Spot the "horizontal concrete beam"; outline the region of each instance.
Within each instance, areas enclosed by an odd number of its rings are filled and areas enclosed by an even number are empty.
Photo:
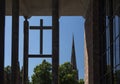
[[[52,14],[52,0],[20,0],[20,15],[23,16],[51,16]],[[85,16],[86,11],[88,7],[89,0],[60,0],[59,5],[60,6],[59,9],[60,16]],[[12,10],[11,6],[12,8],[12,0],[6,0],[6,15],[10,15],[12,14],[11,10]]]

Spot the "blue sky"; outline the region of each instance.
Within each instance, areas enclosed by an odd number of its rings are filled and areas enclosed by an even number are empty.
[[[69,61],[70,63],[71,58],[72,42],[72,38],[74,35],[75,46],[77,62],[77,66],[79,71],[79,78],[84,78],[84,18],[79,16],[69,17],[71,16],[63,16],[65,17],[60,17],[60,21],[59,19],[60,25],[60,64],[62,64]],[[5,34],[5,66],[10,65],[11,65],[11,44],[12,26],[12,20],[10,16],[8,16],[6,17]],[[29,30],[29,54],[39,54],[39,30]],[[52,44],[51,38],[52,40],[51,30],[46,30],[42,32],[44,33],[43,36],[43,53],[46,54],[51,54]],[[21,15],[20,19],[19,30],[19,58],[20,66],[24,65],[23,64],[23,36],[24,38],[23,29],[23,23],[24,19]],[[51,26],[52,24],[52,18],[50,16],[46,16],[36,17],[34,16],[29,19],[29,25],[32,26],[39,26],[40,24],[40,19],[43,19],[43,25],[46,26]],[[30,78],[33,73],[33,70],[35,66],[41,63],[43,59],[39,58],[30,58],[29,61],[29,76]],[[51,59],[45,59],[50,62],[51,62]]]

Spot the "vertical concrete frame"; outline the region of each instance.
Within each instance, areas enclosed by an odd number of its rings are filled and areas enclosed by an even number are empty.
[[[11,83],[12,84],[17,84],[17,80],[18,82],[17,77],[17,71],[18,57],[19,53],[18,55],[19,45],[19,0],[12,0],[12,58],[11,62],[12,68]]]
[[[52,73],[53,77],[53,83],[51,84],[59,84],[59,80],[58,82],[59,78],[58,76],[59,72],[58,70],[59,64],[59,0],[52,0],[52,71],[53,75]]]
[[[4,84],[4,40],[5,36],[4,38],[5,32],[5,0],[0,0],[0,83],[3,84]]]
[[[110,77],[111,81],[110,79],[111,83],[112,84],[114,84],[114,69],[113,71],[114,66],[114,62],[113,58],[114,60],[113,53],[113,46],[114,48],[113,43],[113,0],[109,0],[109,8],[110,6],[109,11],[109,18],[108,16],[109,20],[109,24],[110,28],[109,26],[110,31],[109,29],[110,35],[110,62],[111,68],[110,66],[111,69],[111,73],[110,71],[111,75],[110,73],[111,77],[110,75],[111,79]]]
[[[29,34],[29,23],[27,19],[27,17],[23,17],[25,18],[24,25],[24,56],[23,61],[24,59],[23,64],[23,84],[28,84],[28,56],[29,42],[29,36],[28,38]]]

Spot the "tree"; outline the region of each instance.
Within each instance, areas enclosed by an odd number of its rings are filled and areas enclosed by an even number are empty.
[[[6,84],[10,84],[11,80],[11,67],[10,66],[6,66],[4,69],[4,74],[5,72],[4,77],[5,81],[4,79],[5,83]]]
[[[114,74],[114,84],[120,84],[120,70],[116,70]]]
[[[52,84],[52,71],[51,73],[52,69],[52,65],[44,60],[43,60],[42,64],[40,64],[34,68],[34,74],[32,76],[32,84]]]
[[[11,66],[7,66],[4,68],[4,72],[5,74],[4,73],[5,84],[10,84],[11,82]],[[17,74],[19,79],[19,82],[18,80],[19,84],[22,84],[23,71],[23,67],[20,71],[17,72],[20,74]],[[29,82],[29,80],[27,81]],[[18,67],[18,69],[19,69],[19,68]],[[31,83],[29,83],[29,84],[30,84]]]
[[[84,80],[82,79],[80,79],[79,82],[79,84],[84,84]]]
[[[67,62],[63,64],[59,67],[59,80],[60,84],[78,84],[78,81],[75,79],[77,74],[77,71],[73,69],[72,65],[70,64],[72,63]]]
[[[52,65],[44,60],[43,62],[34,68],[34,74],[32,76],[32,80],[31,84],[52,84]],[[73,69],[73,65],[72,67],[71,63],[67,62],[65,63],[61,65],[60,64],[59,71],[59,84],[79,84],[77,78],[76,80],[77,71]]]

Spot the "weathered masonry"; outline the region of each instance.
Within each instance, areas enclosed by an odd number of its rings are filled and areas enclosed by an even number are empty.
[[[24,61],[24,84],[27,84],[27,80],[28,70],[28,56],[32,56],[28,54],[28,33],[29,23],[27,19],[30,17],[35,16],[52,16],[52,54],[53,74],[53,84],[58,84],[58,80],[59,52],[59,20],[60,16],[83,16],[85,19],[85,27],[84,40],[85,46],[84,44],[85,60],[85,84],[120,84],[120,32],[120,0],[68,0],[17,0],[0,0],[0,53],[0,80],[1,84],[5,84],[4,81],[4,46],[5,30],[5,16],[9,15],[12,16],[12,59],[11,63],[12,67],[12,83],[10,84],[17,84],[18,82],[18,74],[17,70],[18,66],[18,56],[19,28],[19,16],[23,16],[25,17],[24,26],[24,60],[27,60],[26,62]],[[40,51],[41,56],[45,56],[43,55],[42,54],[42,50]]]

